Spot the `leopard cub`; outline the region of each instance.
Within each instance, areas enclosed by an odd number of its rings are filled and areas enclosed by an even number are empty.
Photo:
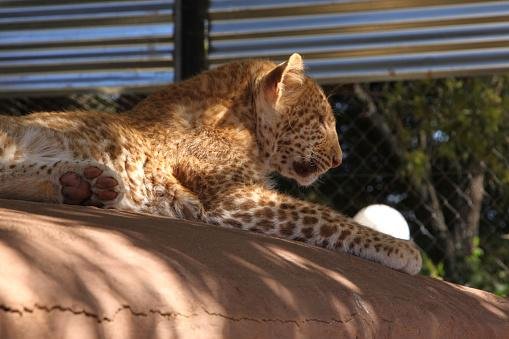
[[[6,198],[97,206],[156,214],[202,221],[223,227],[236,228],[307,243],[337,251],[347,252],[411,274],[417,274],[422,266],[420,252],[412,242],[394,238],[363,226],[328,207],[300,200],[280,193],[272,188],[269,177],[275,171],[306,187],[331,168],[340,165],[342,156],[335,127],[335,119],[322,88],[305,75],[302,57],[294,53],[286,62],[278,65],[266,60],[250,60],[229,63],[185,81],[170,85],[151,95],[130,111],[117,115],[98,112],[41,112],[22,117],[0,116],[0,197]]]

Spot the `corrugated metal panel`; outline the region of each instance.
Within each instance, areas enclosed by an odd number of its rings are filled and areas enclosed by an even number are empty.
[[[174,78],[173,65],[173,55],[174,49],[173,0],[145,0],[131,1],[127,0],[107,1],[38,1],[17,0],[13,1],[0,1],[0,96],[11,96],[17,93],[26,95],[45,94],[66,91],[117,91],[132,88],[147,88],[171,82]]]
[[[397,0],[372,1],[362,0],[315,0],[210,0],[209,63],[213,66],[233,59],[258,57],[282,60],[293,52],[298,52],[303,55],[310,74],[323,83],[382,80],[486,73],[509,70],[509,1]]]

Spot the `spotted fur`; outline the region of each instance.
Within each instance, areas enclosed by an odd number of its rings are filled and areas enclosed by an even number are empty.
[[[302,58],[295,53],[283,64],[257,60],[230,63],[154,93],[129,112],[119,115],[96,112],[55,112],[37,113],[22,117],[0,116],[0,197],[29,200],[92,205],[199,220],[225,227],[237,228],[307,243],[360,256],[411,274],[417,273],[422,265],[420,253],[412,242],[396,239],[362,226],[330,208],[303,201],[278,193],[271,186],[269,176],[274,171],[308,186],[329,169],[341,163],[341,153],[333,114],[322,89],[304,74]]]

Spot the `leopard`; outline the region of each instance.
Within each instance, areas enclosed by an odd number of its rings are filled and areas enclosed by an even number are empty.
[[[333,111],[325,93],[318,83],[306,74],[302,56],[295,52],[282,63],[255,59],[235,61],[208,70],[186,80],[168,85],[149,95],[130,110],[116,114],[94,111],[38,112],[23,116],[0,116],[0,198],[91,206],[164,216],[207,223],[219,227],[242,230],[304,243],[334,251],[351,254],[412,275],[420,272],[422,261],[420,251],[413,241],[397,239],[359,224],[333,208],[304,200],[280,192],[274,187],[274,173],[293,180],[300,186],[309,186],[330,169],[341,165],[342,154]]]

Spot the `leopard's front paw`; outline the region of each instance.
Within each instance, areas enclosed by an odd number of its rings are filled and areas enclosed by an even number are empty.
[[[412,275],[418,274],[420,271],[422,267],[422,258],[421,253],[419,249],[412,241],[409,241],[405,243],[408,247],[408,250],[406,258],[406,263],[402,270],[403,271]]]
[[[421,270],[422,264],[422,259],[420,251],[412,241],[399,240],[396,242],[381,247],[378,257],[378,261],[384,265],[403,272],[413,275],[417,274]]]
[[[168,216],[176,218],[197,221],[205,221],[204,216],[205,214],[203,205],[196,195],[182,186],[171,183],[164,185],[158,185],[154,187],[154,195],[155,197],[153,207],[149,211],[149,212]]]
[[[190,192],[182,190],[177,190],[174,195],[172,204],[175,211],[177,215],[181,218],[188,220],[195,220],[193,221],[203,220],[204,216],[204,209],[202,204],[196,195]]]
[[[102,207],[113,207],[115,203],[119,200],[121,195],[119,182],[114,172],[106,168],[101,168],[97,165],[90,165],[81,167],[71,168],[66,172],[60,176],[59,181],[61,186],[62,202],[66,204],[83,205],[88,205]]]

